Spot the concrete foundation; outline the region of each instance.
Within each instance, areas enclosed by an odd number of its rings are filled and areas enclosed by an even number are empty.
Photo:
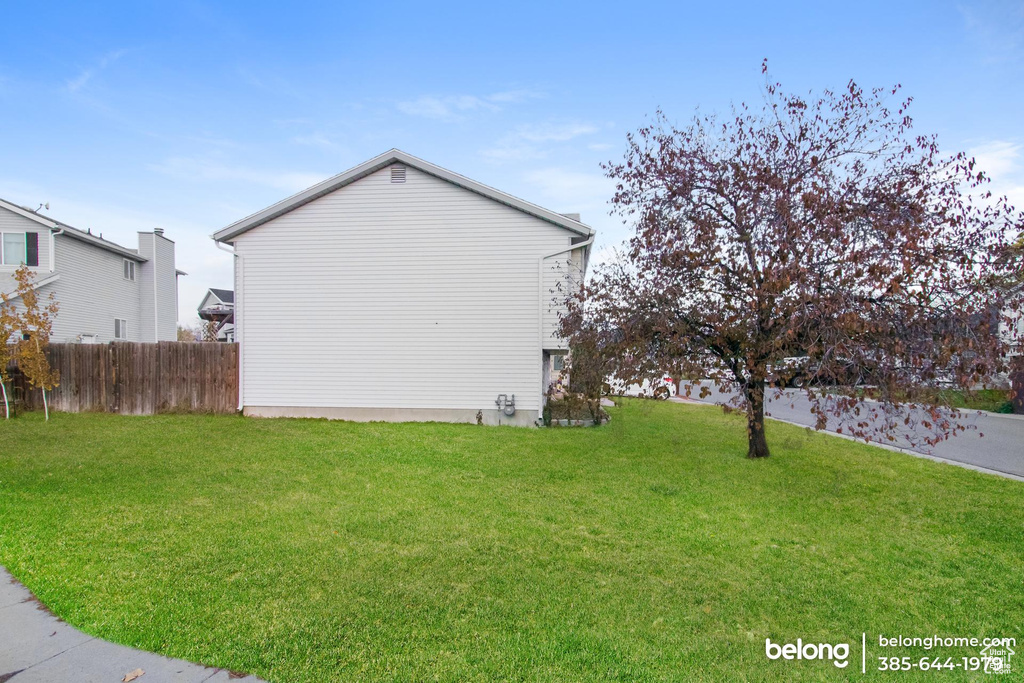
[[[247,416],[273,418],[281,417],[300,418],[320,418],[364,422],[440,422],[477,424],[478,416],[484,425],[536,426],[539,415],[537,410],[517,410],[513,416],[506,416],[501,410],[491,409],[478,411],[470,409],[389,408],[340,407],[245,406],[242,413]]]

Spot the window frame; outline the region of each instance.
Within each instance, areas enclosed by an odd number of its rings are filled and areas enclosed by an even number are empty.
[[[114,333],[114,339],[120,341],[127,341],[127,319],[115,318]]]
[[[126,281],[136,282],[136,262],[130,259],[124,258],[123,261],[123,276]]]
[[[552,372],[563,372],[565,369],[565,362],[567,354],[563,353],[551,353],[551,366]],[[558,366],[560,362],[561,367]]]
[[[0,231],[0,266],[17,268],[28,263],[28,243],[27,232],[21,231]],[[6,259],[5,238],[8,235],[20,235],[22,239],[22,254],[19,263],[7,263]]]

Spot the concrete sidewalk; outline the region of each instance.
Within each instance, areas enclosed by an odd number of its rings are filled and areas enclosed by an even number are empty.
[[[74,681],[84,683],[118,683],[131,673],[141,669],[144,673],[136,677],[137,683],[224,683],[230,681],[261,683],[253,676],[244,677],[226,670],[212,668],[118,645],[86,635],[53,616],[5,569],[0,566],[0,683],[32,683]]]

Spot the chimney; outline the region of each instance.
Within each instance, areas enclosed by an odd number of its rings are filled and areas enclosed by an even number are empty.
[[[159,236],[163,236],[164,232],[163,228],[157,227],[159,228],[154,228],[154,234],[158,235]]]
[[[581,218],[580,213],[563,213],[562,215],[565,217],[575,221],[580,222]]]

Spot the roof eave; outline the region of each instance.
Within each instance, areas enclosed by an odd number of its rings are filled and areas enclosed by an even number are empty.
[[[0,206],[21,216],[47,227],[51,229],[56,229],[59,227],[56,221],[51,220],[4,200],[0,199]]]
[[[112,252],[139,263],[144,263],[149,260],[136,252],[131,250],[100,239],[95,236],[67,226],[59,226],[55,229],[63,229],[62,236],[70,237],[99,248]]]
[[[401,163],[470,191],[584,236],[594,235],[594,229],[580,222],[477,182],[396,149],[393,149],[328,179],[230,225],[211,235],[215,241],[228,243],[241,234],[394,163]]]

